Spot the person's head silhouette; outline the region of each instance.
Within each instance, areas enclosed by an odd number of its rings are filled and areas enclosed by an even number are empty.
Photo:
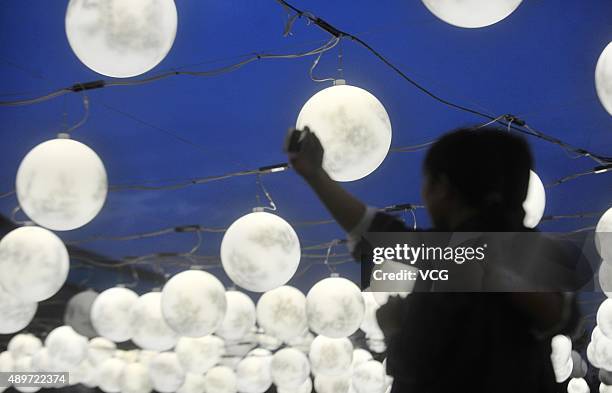
[[[455,230],[472,220],[477,220],[479,227],[473,229],[504,231],[519,230],[523,228],[524,209],[522,205],[527,193],[531,168],[533,162],[529,147],[524,139],[494,128],[464,128],[449,133],[443,136],[429,149],[424,162],[424,180],[422,190],[423,199],[436,228],[446,230]]]

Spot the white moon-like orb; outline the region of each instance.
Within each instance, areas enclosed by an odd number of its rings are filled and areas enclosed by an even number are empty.
[[[597,368],[600,368],[601,366],[597,358],[597,356],[595,352],[595,344],[591,341],[587,346],[587,350],[586,352],[587,356],[587,360],[588,360],[590,364]]]
[[[253,212],[238,219],[227,230],[223,238],[221,246],[221,257],[223,268],[231,280],[239,286],[254,292],[264,292],[282,286],[292,278],[298,267],[301,254],[299,239],[293,228],[284,220],[278,216],[267,212]]]
[[[320,281],[313,286],[308,293],[306,299],[306,308],[309,326],[313,332],[333,338],[347,337],[357,331],[362,323],[365,311],[365,304],[360,289],[352,282],[344,278],[336,277],[330,277]]]
[[[603,260],[600,265],[598,272],[598,280],[602,291],[608,298],[612,298],[612,266],[610,262]]]
[[[601,217],[598,222],[595,231],[595,244],[598,252],[605,262],[612,263],[612,208],[609,208]]]
[[[177,393],[206,393],[206,384],[204,375],[197,374],[191,373],[187,373],[186,376],[185,381],[181,387],[177,391]]]
[[[126,362],[120,359],[114,358],[109,358],[102,363],[98,368],[97,377],[99,388],[106,393],[119,393],[121,389],[120,383],[122,374],[126,366]]]
[[[51,232],[43,228],[32,226],[26,226],[15,229],[7,234],[0,242],[0,284],[6,292],[19,300],[26,302],[36,302],[46,300],[58,292],[67,279],[69,268],[69,257],[68,252],[61,239]]]
[[[602,334],[608,338],[612,338],[612,299],[606,299],[599,307],[596,318],[597,320],[597,324]]]
[[[16,194],[20,205],[26,215],[39,225],[49,229],[59,231],[72,230],[83,226],[92,220],[102,209],[107,195],[108,187],[106,171],[102,162],[96,153],[89,147],[75,140],[62,138],[46,141],[36,146],[24,157],[18,169],[16,180]]]
[[[132,336],[134,331],[134,327],[131,323],[131,312],[134,305],[138,300],[138,295],[130,289],[119,287],[115,287],[104,291],[98,295],[92,306],[91,313],[92,324],[99,335],[116,342],[121,342],[129,340]]]
[[[24,356],[15,359],[14,367],[14,371],[20,373],[26,373],[35,372],[32,366],[32,356]],[[38,387],[33,387],[15,386],[15,389],[23,393],[33,393],[38,391],[42,388]]]
[[[306,298],[300,290],[290,286],[283,286],[267,292],[262,295],[257,304],[257,323],[263,328],[265,332],[286,342],[302,334],[308,326],[306,312]]]
[[[567,388],[567,392],[570,393],[589,393],[590,389],[586,381],[582,378],[572,378],[569,382]]]
[[[161,393],[174,393],[184,383],[186,374],[182,367],[176,354],[171,352],[163,352],[156,355],[149,363],[149,376],[151,380],[153,389]]]
[[[50,356],[56,364],[63,366],[68,369],[78,366],[88,355],[88,342],[87,338],[76,333],[72,327],[64,325],[54,329],[49,333],[45,340],[45,345]]]
[[[9,351],[14,359],[26,356],[32,356],[42,348],[43,344],[41,340],[35,336],[29,333],[22,334],[18,334],[12,337],[7,346],[8,353]]]
[[[96,366],[102,363],[106,360],[113,357],[116,350],[116,346],[114,342],[105,338],[101,337],[95,337],[90,340],[88,346],[88,360],[92,365]]]
[[[132,337],[132,341],[141,348],[150,350],[161,351],[169,350],[175,346],[179,338],[175,331],[170,328],[163,317],[161,307],[161,292],[151,292],[141,296],[135,303],[132,308],[131,315],[131,322],[134,328]]]
[[[121,393],[148,393],[152,391],[152,385],[149,376],[148,367],[140,363],[131,363],[126,365],[120,378],[119,383]]]
[[[599,388],[599,393],[612,393],[612,386],[608,385],[603,384],[605,383],[600,383]]]
[[[523,221],[523,225],[528,228],[535,228],[539,223],[544,213],[546,202],[546,195],[543,183],[535,172],[530,170],[530,175],[527,195],[525,200],[523,203],[523,208],[525,211],[525,215]]]
[[[217,366],[208,370],[205,376],[206,393],[237,393],[237,376],[233,369],[223,366]]]
[[[255,325],[256,317],[256,311],[255,304],[248,295],[238,291],[226,291],[226,297],[227,309],[222,324],[215,332],[216,335],[227,340],[238,340],[247,335]]]
[[[98,384],[97,380],[98,370],[87,360],[85,360],[77,367],[71,370],[69,374],[70,384],[82,384],[89,388],[95,388]]]
[[[70,46],[81,62],[94,71],[103,75],[120,78],[133,77],[144,73],[152,69],[164,59],[172,47],[176,35],[178,18],[175,2],[171,0],[71,0],[68,5],[65,21],[65,28]]]
[[[373,360],[373,356],[370,352],[366,350],[361,348],[358,348],[353,351],[353,358],[351,366],[352,371],[353,370],[360,365],[368,361]]]
[[[391,123],[388,114],[381,102],[373,95],[364,89],[343,84],[337,84],[318,92],[307,101],[298,116],[296,128],[301,129],[308,127],[313,131],[320,141],[324,149],[323,166],[333,180],[346,182],[357,180],[367,176],[379,167],[387,155],[391,144],[392,134]]]
[[[595,83],[597,94],[601,103],[608,113],[612,116],[612,41],[605,47],[598,60],[595,72]]]
[[[52,366],[52,361],[49,355],[48,349],[43,347],[43,348],[36,352],[32,357],[32,369],[36,372],[43,372],[60,371],[57,368]]]
[[[221,324],[225,315],[227,305],[224,286],[214,275],[203,271],[191,270],[182,272],[172,277],[164,286],[161,299],[163,316],[170,327],[181,336],[200,337],[213,333]]]
[[[552,338],[551,343],[551,355],[550,355],[552,364],[555,369],[565,366],[571,357],[572,349],[572,344],[571,340],[568,336],[562,335],[557,335]]]
[[[39,305],[35,302],[25,302],[16,298],[0,288],[0,314],[2,317],[0,320],[0,334],[13,334],[25,328],[32,321]]]
[[[97,334],[91,322],[91,308],[98,294],[98,293],[92,290],[87,290],[74,295],[67,304],[64,316],[64,324],[70,326],[78,333],[86,337],[91,338],[95,337]]]
[[[312,381],[310,377],[308,377],[299,387],[295,388],[286,388],[279,386],[277,388],[277,393],[312,393],[313,389],[313,385]]]
[[[310,372],[310,364],[308,359],[304,353],[294,348],[284,348],[275,353],[272,357],[270,368],[273,381],[277,387],[288,388],[298,388],[309,378]]]
[[[352,387],[356,393],[383,393],[387,387],[386,384],[387,381],[385,369],[381,362],[374,360],[369,360],[359,365],[353,370],[352,379]]]
[[[612,369],[612,340],[601,334],[596,341],[593,341],[594,347],[594,358],[599,365],[599,367],[607,370]]]
[[[422,0],[425,6],[438,18],[447,23],[458,27],[467,28],[480,28],[492,25],[504,19],[517,9],[523,0]]]
[[[348,372],[340,375],[329,375],[319,374],[315,375],[314,382],[314,388],[315,392],[320,393],[351,393],[351,376]]]
[[[236,370],[238,390],[242,393],[263,393],[269,389],[272,384],[272,379],[270,371],[270,361],[266,357],[254,356],[249,356],[240,361],[237,366]]]
[[[350,371],[350,367],[352,363],[353,347],[351,341],[347,338],[331,338],[319,335],[313,341],[309,353],[309,357],[313,374],[340,375]]]
[[[185,337],[181,337],[178,341],[175,350],[177,356],[183,369],[187,372],[198,374],[203,374],[209,369],[219,363],[225,352],[224,341],[218,337],[211,335],[197,338]]]

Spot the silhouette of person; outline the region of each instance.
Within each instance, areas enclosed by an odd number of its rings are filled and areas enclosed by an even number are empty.
[[[563,284],[550,280],[541,285],[547,290],[513,292],[511,288],[469,292],[415,292],[403,299],[393,297],[377,311],[377,318],[387,342],[387,370],[394,378],[392,393],[504,392],[556,392],[558,388],[550,359],[550,337],[574,327],[577,318],[576,303],[570,291],[579,286],[571,276],[572,269],[568,268],[557,274]],[[527,194],[532,158],[528,145],[523,139],[493,128],[466,129],[445,134],[430,147],[424,162],[421,195],[433,224],[432,232],[525,232],[523,202]],[[346,231],[357,256],[363,252],[363,234],[367,232],[400,232],[413,231],[397,218],[365,205],[332,180],[322,167],[324,149],[313,131],[306,129],[298,150],[289,153],[290,165],[312,188],[340,226]],[[525,264],[518,263],[517,277],[529,281],[545,278],[546,274],[537,274],[538,269],[530,269],[527,275]],[[487,271],[482,274],[483,287],[499,285],[499,278]],[[562,254],[563,248],[555,247],[556,254]],[[529,253],[521,252],[519,258],[525,257]],[[520,242],[512,247],[521,249]],[[501,281],[507,277],[505,269]]]

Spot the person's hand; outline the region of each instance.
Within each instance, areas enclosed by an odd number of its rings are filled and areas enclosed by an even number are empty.
[[[313,179],[324,172],[322,165],[324,150],[318,137],[307,127],[304,130],[304,134],[300,144],[300,150],[297,152],[292,152],[288,153],[291,166],[295,171],[307,180]]]

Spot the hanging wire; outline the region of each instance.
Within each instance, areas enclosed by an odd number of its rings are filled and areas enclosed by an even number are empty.
[[[276,205],[267,189],[265,187],[262,181],[261,177],[261,173],[257,173],[257,176],[256,181],[259,188],[266,198],[268,202],[269,206],[264,206],[263,209],[266,209],[272,211],[276,211],[277,209]],[[258,201],[259,203],[259,194],[257,194]]]
[[[23,210],[21,208],[18,204],[11,212],[11,220],[14,224],[22,226],[23,225],[32,225],[33,223],[32,221],[28,220],[17,220],[16,215],[21,211]]]
[[[83,107],[84,111],[83,116],[79,122],[75,124],[71,127],[63,131],[63,133],[69,134],[73,132],[77,129],[83,126],[87,121],[89,117],[90,113],[90,103],[89,98],[85,93],[83,90],[82,95],[83,93],[82,99]]]

